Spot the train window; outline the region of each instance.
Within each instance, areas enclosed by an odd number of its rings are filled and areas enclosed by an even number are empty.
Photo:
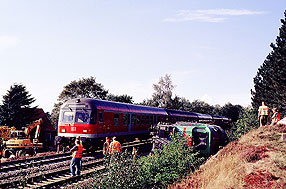
[[[118,126],[119,124],[119,114],[118,113],[114,113],[114,126]]]
[[[136,115],[132,114],[131,119],[132,126],[134,126],[136,122]]]
[[[128,124],[128,114],[123,114],[123,126],[127,126]]]
[[[136,117],[136,125],[140,125],[141,124],[142,116],[138,115]]]
[[[103,123],[103,112],[99,112],[98,115],[98,123]]]
[[[147,117],[148,116],[144,115],[142,117],[142,125],[146,125],[147,123],[147,119],[146,121]]]
[[[153,123],[153,118],[155,117],[151,116],[150,117],[149,124],[152,125]]]
[[[72,122],[74,119],[74,114],[76,113],[72,112],[65,112],[63,113],[63,117],[62,121],[65,122]]]
[[[92,112],[91,115],[90,122],[92,123],[96,123],[96,112]]]
[[[76,112],[75,121],[77,123],[87,123],[89,118],[89,113],[87,112]]]

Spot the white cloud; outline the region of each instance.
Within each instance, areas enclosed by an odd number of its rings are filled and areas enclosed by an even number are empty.
[[[2,50],[13,47],[18,45],[19,41],[20,40],[16,37],[14,36],[2,35],[4,36],[0,36],[0,50]]]
[[[267,12],[261,11],[254,11],[243,9],[240,10],[236,9],[209,9],[205,10],[179,10],[175,17],[171,18],[164,19],[163,21],[168,22],[183,22],[192,21],[207,22],[211,22],[215,23],[222,22],[226,20],[231,16],[240,16],[251,15],[264,14]]]

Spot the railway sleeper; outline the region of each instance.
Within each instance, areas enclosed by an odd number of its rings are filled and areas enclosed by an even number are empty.
[[[53,181],[55,177],[61,175],[71,175],[69,167],[67,167],[60,170],[56,170],[50,171],[52,170],[46,171],[45,170],[42,174],[38,174],[33,176],[28,176],[27,181],[27,185],[30,185],[28,186],[36,185],[33,183],[38,183],[43,181],[45,179],[51,178]],[[16,187],[18,188],[23,184],[21,180],[14,180],[16,181],[11,181],[4,183],[0,184],[0,188],[11,188]],[[93,165],[93,167],[96,166],[94,167],[102,166],[103,162],[103,159],[99,159],[97,160],[91,160],[93,161],[83,163],[83,171],[89,166]]]

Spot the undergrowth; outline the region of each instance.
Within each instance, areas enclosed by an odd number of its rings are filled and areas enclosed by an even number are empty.
[[[125,152],[118,154],[114,154],[105,158],[105,164],[106,170],[104,174],[95,174],[93,179],[87,183],[80,186],[76,186],[76,188],[161,188],[166,187],[178,179],[183,177],[200,166],[205,161],[205,157],[199,157],[199,154],[194,152],[192,148],[186,147],[186,141],[183,139],[173,139],[170,143],[166,144],[161,151],[156,151],[151,155],[141,157],[135,160],[130,152]]]

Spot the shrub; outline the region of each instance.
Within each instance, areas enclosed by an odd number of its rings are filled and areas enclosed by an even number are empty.
[[[169,144],[165,145],[161,151],[155,151],[153,155],[144,157],[138,160],[139,164],[141,165],[139,171],[139,175],[138,173],[140,183],[142,188],[148,188],[156,186],[159,187],[166,186],[176,180],[184,176],[190,172],[194,170],[202,164],[205,158],[199,156],[198,152],[194,152],[192,148],[186,147],[186,141],[183,139],[178,139],[174,138]]]
[[[234,123],[232,123],[231,129],[227,130],[226,131],[227,134],[231,141],[235,140],[239,138],[243,135],[247,133],[253,129],[255,129],[259,127],[259,122],[257,118],[257,113],[254,109],[250,107],[246,107],[245,109],[244,107],[239,116],[239,119]]]
[[[114,154],[105,158],[105,164],[106,172],[102,174],[95,174],[94,180],[85,185],[81,185],[81,187],[88,188],[160,188],[165,186],[186,175],[200,166],[204,162],[205,158],[203,157],[199,157],[198,153],[194,152],[192,148],[186,147],[186,141],[183,139],[172,139],[171,143],[166,144],[161,151],[155,151],[152,155],[140,157],[139,159],[133,159],[131,152],[124,152],[120,154]]]

